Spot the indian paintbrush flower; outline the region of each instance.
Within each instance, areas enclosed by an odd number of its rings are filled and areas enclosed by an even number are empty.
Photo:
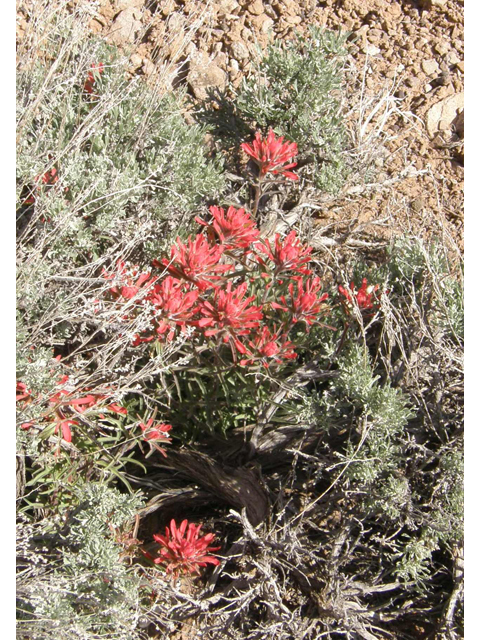
[[[338,289],[339,293],[344,296],[345,300],[343,301],[347,311],[353,305],[353,299],[355,299],[360,309],[364,311],[373,309],[376,302],[375,295],[379,288],[379,285],[368,285],[367,278],[363,278],[361,287],[357,290],[355,288],[354,282],[351,282],[350,286],[350,290],[339,284]]]
[[[200,291],[204,291],[214,286],[221,279],[221,275],[231,270],[231,265],[220,265],[219,262],[224,250],[223,246],[218,245],[210,246],[205,236],[198,234],[194,241],[189,237],[186,246],[179,237],[176,244],[171,249],[171,261],[165,258],[161,262],[154,260],[153,265],[157,267],[162,266],[166,267],[171,275],[195,284]]]
[[[178,528],[174,519],[171,519],[170,526],[165,528],[165,535],[156,534],[152,537],[160,546],[157,557],[153,557],[150,553],[144,552],[145,556],[156,564],[166,564],[166,571],[176,577],[181,573],[200,574],[199,568],[204,567],[208,564],[219,565],[221,560],[208,554],[221,548],[210,546],[216,537],[212,532],[202,536],[200,532],[202,525],[189,524],[187,519],[183,520]]]
[[[309,275],[313,272],[305,267],[311,260],[310,255],[313,248],[302,245],[296,236],[296,232],[293,230],[281,241],[280,234],[276,234],[273,249],[268,239],[259,242],[255,244],[255,249],[261,253],[265,254],[275,265],[275,274],[291,271],[297,272],[305,275]],[[257,255],[257,258],[261,264],[265,264],[264,259]]]
[[[329,298],[327,293],[317,296],[321,289],[321,283],[320,278],[316,277],[303,282],[301,278],[296,278],[297,288],[296,294],[293,282],[288,285],[288,290],[290,294],[290,299],[288,303],[284,295],[279,298],[283,303],[283,305],[274,302],[270,305],[275,309],[286,311],[290,313],[292,322],[305,321],[308,325],[312,325],[325,310],[324,302]]]
[[[298,176],[289,170],[297,165],[297,163],[289,161],[298,154],[297,143],[285,142],[283,137],[276,138],[274,132],[271,128],[266,138],[262,138],[261,133],[257,132],[254,140],[252,144],[246,143],[241,143],[241,148],[252,158],[259,168],[260,178],[263,178],[267,173],[280,174],[287,178],[294,180],[298,180]]]
[[[237,210],[230,205],[226,214],[223,208],[211,206],[210,211],[214,220],[210,225],[197,216],[196,221],[205,226],[210,230],[213,229],[225,249],[245,249],[249,247],[253,241],[257,239],[259,232],[254,221],[248,213],[242,208]]]

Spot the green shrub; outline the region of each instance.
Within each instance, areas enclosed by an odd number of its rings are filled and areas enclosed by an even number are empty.
[[[18,606],[20,611],[19,628],[34,638],[58,637],[93,638],[105,636],[122,639],[139,637],[136,629],[141,609],[141,580],[121,559],[122,546],[116,541],[116,534],[126,525],[131,526],[131,520],[142,503],[138,496],[129,496],[100,484],[84,483],[75,488],[76,507],[61,530],[52,535],[45,530],[41,534],[36,527],[34,536],[31,526],[25,521],[20,546],[28,565],[33,562],[32,555],[37,556],[29,577],[20,590]],[[50,569],[46,572],[42,570],[42,566]]]
[[[336,192],[343,184],[348,170],[342,153],[346,147],[346,135],[341,110],[342,68],[346,52],[345,44],[348,33],[337,33],[312,27],[308,37],[298,36],[295,41],[271,45],[253,73],[244,80],[235,104],[241,117],[265,131],[270,127],[280,134],[297,143],[303,157],[313,162],[311,172],[314,184],[323,191]]]

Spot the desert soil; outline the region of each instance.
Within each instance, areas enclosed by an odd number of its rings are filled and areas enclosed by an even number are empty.
[[[270,42],[291,40],[297,32],[305,35],[312,24],[351,32],[347,76],[346,112],[350,127],[355,130],[377,103],[383,104],[371,124],[378,129],[386,108],[389,112],[380,134],[375,176],[366,186],[347,189],[340,197],[324,200],[318,214],[318,224],[373,224],[383,236],[401,231],[424,237],[434,236],[449,240],[461,251],[463,244],[463,91],[464,81],[463,0],[221,0],[99,0],[91,4],[90,30],[129,54],[131,74],[143,74],[150,83],[164,73],[166,63],[177,70],[177,81],[187,82],[190,93],[198,100],[204,98],[209,87],[235,90],[251,68],[259,47],[264,50]],[[17,23],[17,38],[21,39],[27,17],[19,13]],[[366,110],[361,121],[362,106]]]

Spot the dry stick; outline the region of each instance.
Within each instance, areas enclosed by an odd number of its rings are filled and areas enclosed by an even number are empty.
[[[316,498],[291,520],[291,524],[302,517],[314,507],[325,495],[331,491],[341,478],[352,463],[355,462],[356,455],[358,454],[366,439],[370,429],[366,423],[366,419],[365,417],[362,432],[362,437],[351,459],[344,463],[345,465],[343,469],[331,484],[321,495]]]
[[[257,449],[260,437],[269,422],[278,409],[280,403],[288,392],[293,391],[294,387],[303,381],[305,383],[312,379],[319,379],[334,376],[337,372],[323,371],[315,370],[316,361],[312,360],[288,378],[285,382],[283,387],[274,396],[262,413],[253,431],[249,442],[250,446],[249,459],[253,457]]]

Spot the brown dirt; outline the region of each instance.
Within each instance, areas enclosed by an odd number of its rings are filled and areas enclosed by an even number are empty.
[[[242,77],[251,67],[257,44],[264,49],[271,41],[292,39],[297,31],[304,34],[311,24],[351,31],[350,62],[357,70],[348,88],[349,125],[358,126],[359,98],[364,79],[363,104],[389,93],[397,113],[391,113],[384,126],[379,154],[375,161],[378,171],[370,186],[347,191],[341,197],[323,203],[318,222],[322,224],[355,222],[364,225],[374,224],[384,237],[402,231],[425,237],[437,236],[451,240],[461,250],[463,246],[463,89],[464,82],[463,0],[296,0],[100,0],[98,8],[92,7],[91,30],[130,52],[131,74],[143,74],[152,82],[162,71],[166,61],[183,70],[193,94],[202,98],[202,83],[238,87]],[[449,97],[454,103],[451,114],[444,111],[428,132],[426,124]],[[190,37],[187,29],[194,19],[202,24]],[[21,39],[24,17],[20,15],[16,25]],[[185,60],[190,61],[190,77]]]

